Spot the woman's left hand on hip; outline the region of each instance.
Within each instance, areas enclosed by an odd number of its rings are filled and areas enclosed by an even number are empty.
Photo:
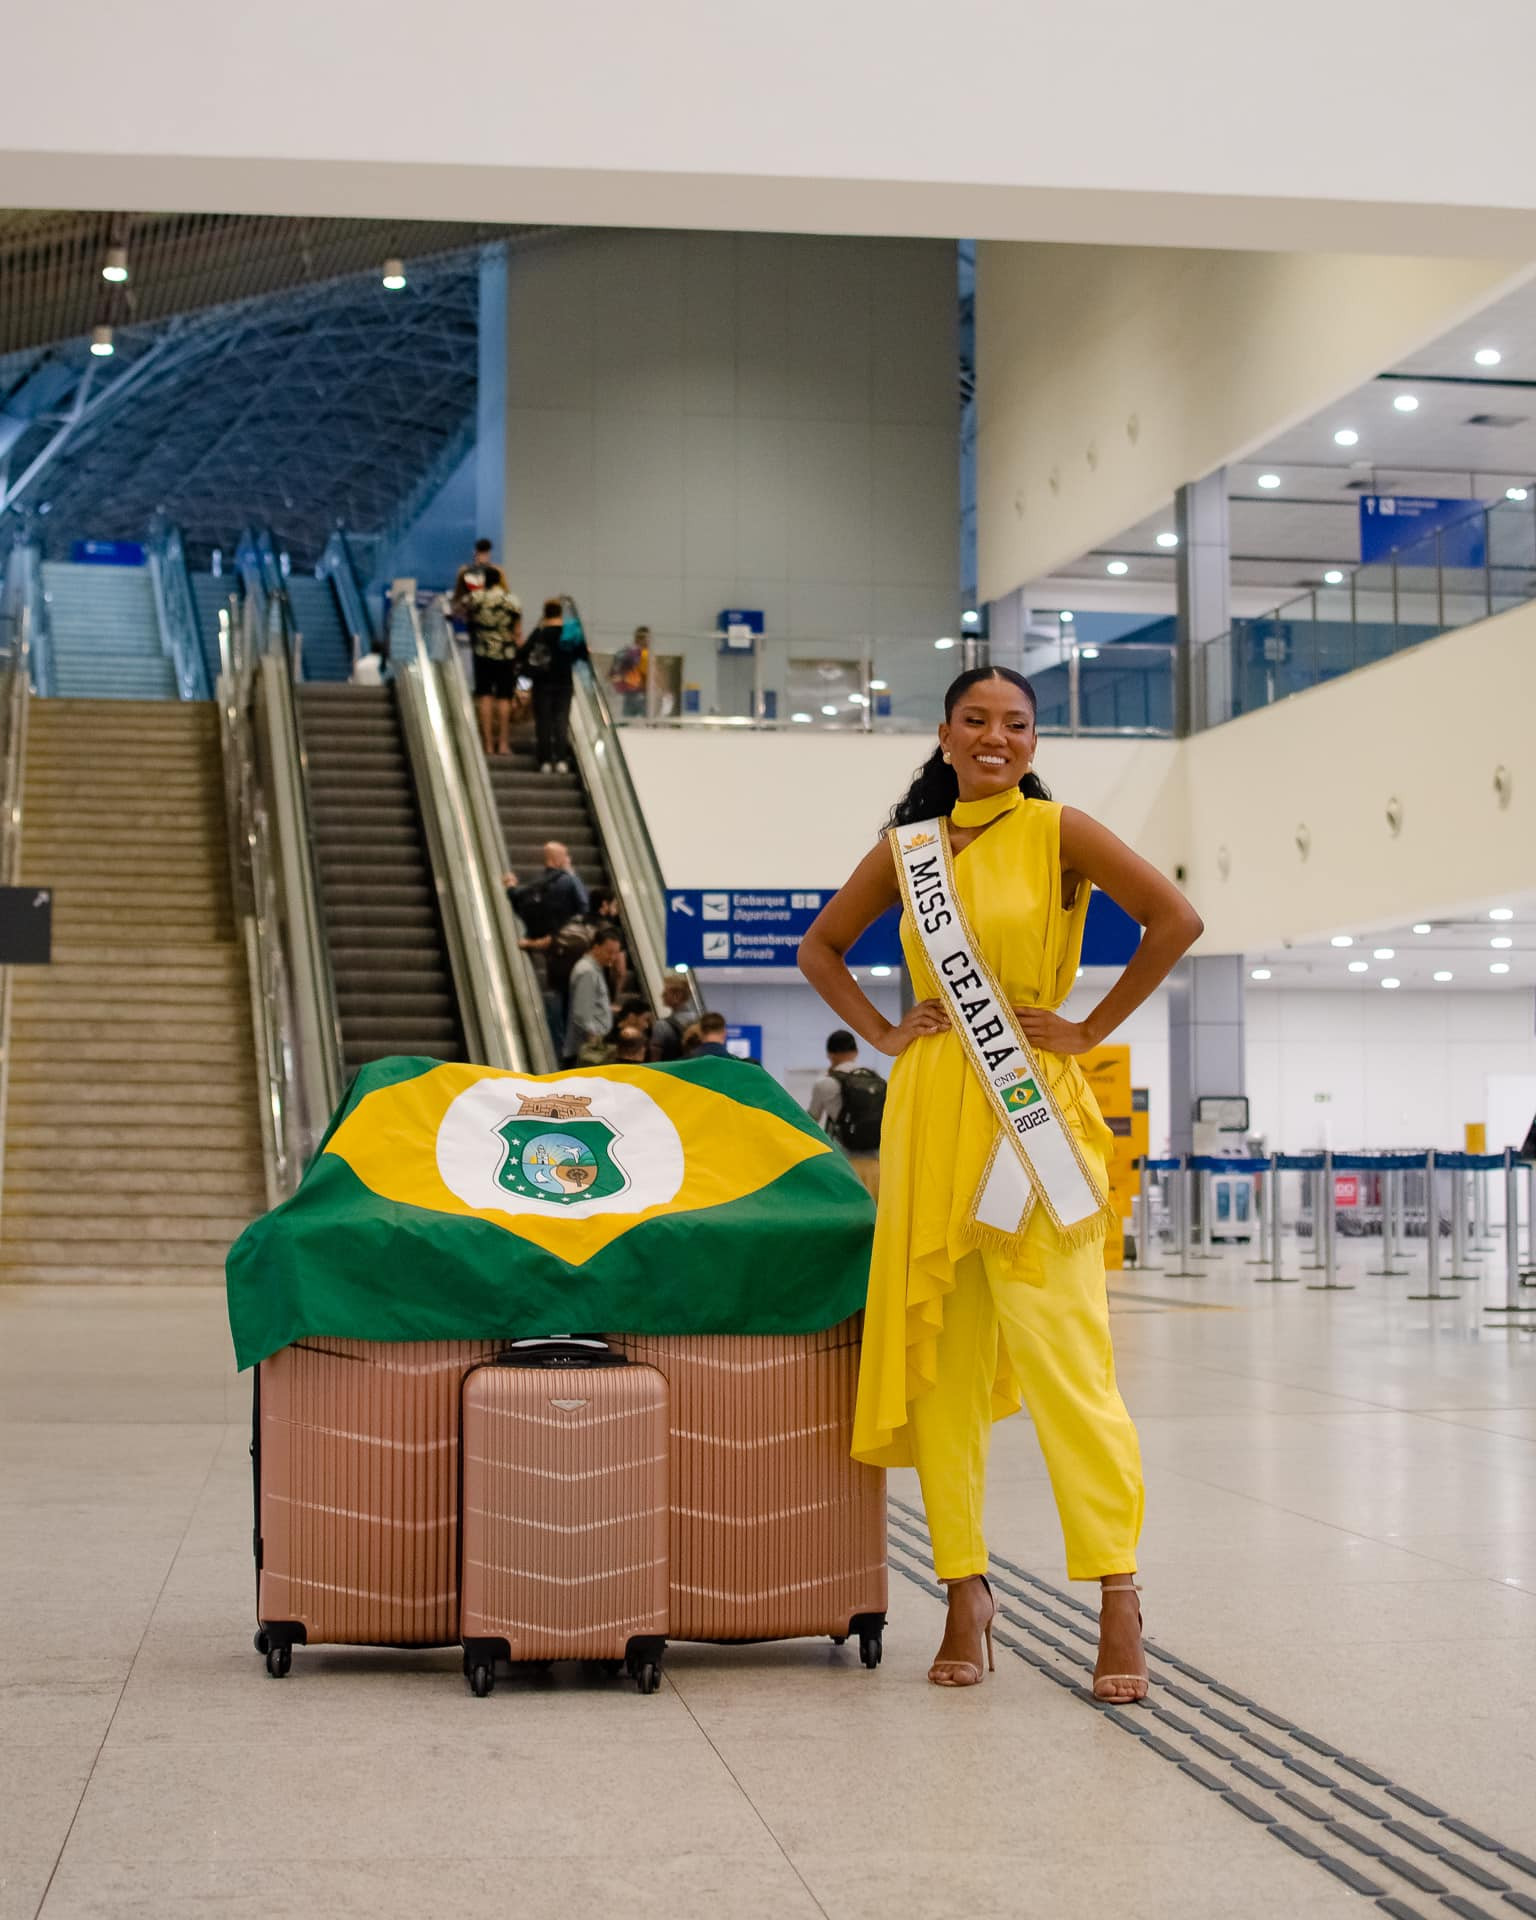
[[[1081,1054],[1091,1049],[1093,1042],[1081,1023],[1066,1020],[1056,1013],[1040,1007],[1017,1007],[1014,1011],[1027,1038],[1033,1047],[1058,1055],[1068,1056]]]

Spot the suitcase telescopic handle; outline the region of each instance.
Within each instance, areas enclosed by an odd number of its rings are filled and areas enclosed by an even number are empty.
[[[496,1364],[539,1369],[576,1369],[621,1366],[627,1364],[627,1357],[596,1337],[563,1335],[542,1338],[524,1339],[513,1342],[496,1355]]]

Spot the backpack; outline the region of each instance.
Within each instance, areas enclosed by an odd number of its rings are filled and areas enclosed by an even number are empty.
[[[832,1138],[848,1153],[870,1154],[879,1150],[887,1082],[873,1069],[859,1067],[845,1070],[833,1070],[831,1075],[842,1091],[841,1105],[828,1130]]]
[[[579,917],[567,922],[553,934],[546,962],[547,976],[550,986],[563,993],[568,991],[570,977],[576,965],[590,948],[596,931],[596,922]]]

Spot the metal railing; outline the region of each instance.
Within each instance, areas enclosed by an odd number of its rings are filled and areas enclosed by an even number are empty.
[[[184,700],[207,700],[212,697],[199,620],[185,555],[181,529],[159,517],[150,526],[147,542],[148,563],[163,645],[174,666],[179,697]]]
[[[20,866],[23,786],[31,670],[31,609],[20,581],[7,574],[5,599],[0,602],[0,887],[17,885]],[[0,1192],[3,1196],[4,1151],[12,1045],[14,967],[0,965]]]
[[[1355,567],[1258,617],[1233,621],[1230,631],[1196,649],[1192,722],[1196,729],[1263,706],[1536,598],[1536,489],[1524,501],[1507,499],[1489,506],[1469,499],[1466,514],[1415,540],[1410,538],[1381,561]]]
[[[522,951],[500,879],[506,858],[486,832],[485,815],[494,812],[470,714],[471,755],[466,755],[454,720],[456,678],[463,687],[456,663],[434,661],[415,603],[414,582],[399,581],[391,595],[391,650],[402,719],[469,1055],[484,1064],[522,1072],[554,1070],[543,1004]]]
[[[329,537],[316,570],[318,578],[331,578],[349,641],[351,656],[354,665],[361,656],[375,650],[374,629],[367,609],[366,598],[350,547],[343,530],[338,528]]]
[[[31,693],[43,697],[52,696],[56,690],[50,617],[43,579],[42,546],[35,540],[19,539],[13,544],[5,577],[5,604],[17,622],[24,611],[26,617],[28,674]]]

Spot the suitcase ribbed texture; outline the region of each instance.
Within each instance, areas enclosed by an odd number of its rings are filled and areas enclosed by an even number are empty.
[[[496,1352],[494,1342],[386,1343],[332,1340],[288,1347],[261,1364],[260,1522],[262,1553],[258,1608],[262,1621],[299,1621],[309,1642],[399,1645],[444,1645],[460,1638],[457,1584],[459,1401],[464,1374]]]
[[[469,1375],[463,1389],[463,1640],[505,1640],[513,1659],[622,1658],[632,1637],[665,1635],[668,1630],[668,1385],[650,1366],[627,1365],[589,1370],[486,1366]]]
[[[798,1336],[608,1336],[612,1345],[658,1370],[668,1382],[671,1424],[671,1600],[669,1632],[672,1638],[728,1640],[844,1633],[856,1613],[884,1613],[888,1596],[884,1474],[849,1458],[859,1361],[860,1318],[822,1332]]]

